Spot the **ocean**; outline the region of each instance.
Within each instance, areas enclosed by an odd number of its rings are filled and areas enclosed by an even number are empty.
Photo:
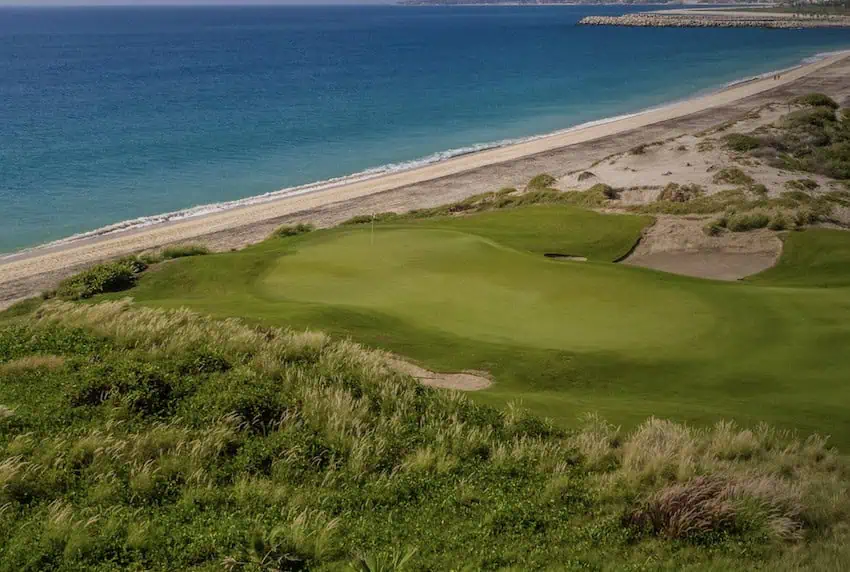
[[[152,215],[244,198],[352,174],[405,168],[481,148],[640,110],[718,88],[729,82],[797,64],[815,54],[850,48],[849,30],[671,29],[587,28],[574,26],[584,15],[621,13],[638,8],[561,6],[539,7],[289,7],[105,8],[0,8],[0,252],[9,252],[132,219],[139,225],[156,219]]]

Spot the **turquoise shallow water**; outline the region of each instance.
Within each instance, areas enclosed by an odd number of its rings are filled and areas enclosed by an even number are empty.
[[[221,8],[146,8],[0,9],[0,252],[7,252],[129,219],[250,196],[392,164],[431,160],[481,144],[539,134],[680,99],[742,78],[797,64],[807,56],[850,47],[850,30],[711,30],[580,28],[574,23],[586,14],[618,13],[629,8],[576,7],[405,8],[401,7]]]

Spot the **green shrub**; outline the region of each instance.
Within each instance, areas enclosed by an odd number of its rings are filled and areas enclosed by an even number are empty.
[[[619,198],[620,191],[608,185],[604,184],[599,184],[591,188],[591,191],[595,189],[601,193],[607,199],[611,200],[615,200]]]
[[[71,300],[87,299],[99,294],[126,290],[135,285],[138,274],[142,272],[147,268],[147,264],[134,256],[116,261],[97,265],[62,281],[57,288],[56,295],[62,299]]]
[[[341,223],[341,225],[349,225],[368,224],[374,222],[382,222],[394,219],[402,216],[393,212],[382,212],[371,215],[357,215]]]
[[[273,232],[272,237],[285,238],[313,232],[316,228],[311,224],[299,223],[295,225],[285,225],[280,227]]]
[[[616,200],[619,196],[619,190],[605,184],[599,183],[584,191],[566,191],[553,198],[555,201],[587,208],[594,208],[604,206],[610,200]]]
[[[836,121],[836,115],[834,109],[823,107],[816,107],[812,108],[794,111],[784,116],[781,121],[782,126],[789,129],[801,129],[811,127],[817,127],[822,128],[827,125]]]
[[[735,167],[728,167],[722,169],[715,174],[712,181],[716,184],[729,184],[745,186],[746,185],[751,185],[755,183],[754,179],[739,168]]]
[[[812,93],[794,98],[791,102],[793,104],[811,107],[823,107],[830,108],[834,110],[839,108],[839,104],[827,95],[820,93]]]
[[[695,214],[708,214],[721,212],[731,208],[744,209],[751,208],[752,204],[748,200],[744,191],[740,189],[731,189],[708,195],[699,196],[685,202],[677,202],[662,200],[648,204],[629,207],[630,211],[651,214],[657,213],[678,215]]]
[[[703,227],[703,231],[706,235],[711,236],[718,236],[724,232],[726,224],[726,221],[722,219],[718,219],[710,222]]]
[[[557,182],[556,178],[549,174],[544,173],[535,176],[528,182],[527,187],[528,190],[533,190],[550,188]]]
[[[165,248],[162,252],[162,258],[166,260],[187,257],[205,255],[210,253],[210,251],[206,246],[194,244],[187,244],[183,245],[176,245]]]
[[[736,213],[730,216],[727,223],[727,228],[733,232],[744,232],[767,227],[770,222],[770,217],[766,214],[762,212],[746,212],[742,213]]]
[[[781,212],[777,212],[770,217],[770,221],[768,225],[769,230],[778,231],[786,230],[789,226],[789,222],[785,214]]]
[[[761,143],[759,139],[750,135],[734,133],[726,135],[723,139],[727,149],[738,152],[746,152],[760,147]]]
[[[806,207],[798,210],[794,213],[794,224],[798,227],[804,227],[818,222],[819,217],[816,211],[810,208]]]

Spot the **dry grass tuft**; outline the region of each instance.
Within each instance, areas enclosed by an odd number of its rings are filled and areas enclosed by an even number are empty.
[[[803,529],[801,504],[797,493],[784,485],[776,479],[762,476],[730,478],[722,474],[695,477],[683,483],[674,483],[666,486],[652,494],[637,508],[626,516],[625,520],[631,527],[671,539],[699,539],[707,536],[750,529],[779,541],[792,541],[801,539]]]
[[[692,539],[714,532],[725,532],[734,526],[737,512],[728,495],[728,485],[724,480],[714,477],[697,477],[683,484],[673,484],[662,489],[650,496],[645,503],[626,517],[626,521],[629,526],[647,531],[660,536],[677,539]]]
[[[13,360],[0,365],[0,374],[18,374],[30,371],[39,370],[55,370],[61,368],[65,363],[65,358],[53,355],[32,355]]]

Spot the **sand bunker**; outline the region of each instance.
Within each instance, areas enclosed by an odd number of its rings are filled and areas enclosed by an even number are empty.
[[[388,363],[392,368],[415,377],[424,385],[431,387],[464,391],[474,391],[483,390],[493,384],[486,372],[474,371],[468,371],[457,373],[438,373],[430,371],[398,358],[389,358]]]
[[[702,229],[707,220],[703,217],[682,217],[659,216],[655,224],[646,230],[639,244],[630,256],[623,260],[624,264],[649,268],[683,275],[720,280],[737,280],[760,272],[775,265],[781,253],[782,243],[776,234],[767,230],[754,231],[743,233],[724,233],[719,236],[707,236]]]

